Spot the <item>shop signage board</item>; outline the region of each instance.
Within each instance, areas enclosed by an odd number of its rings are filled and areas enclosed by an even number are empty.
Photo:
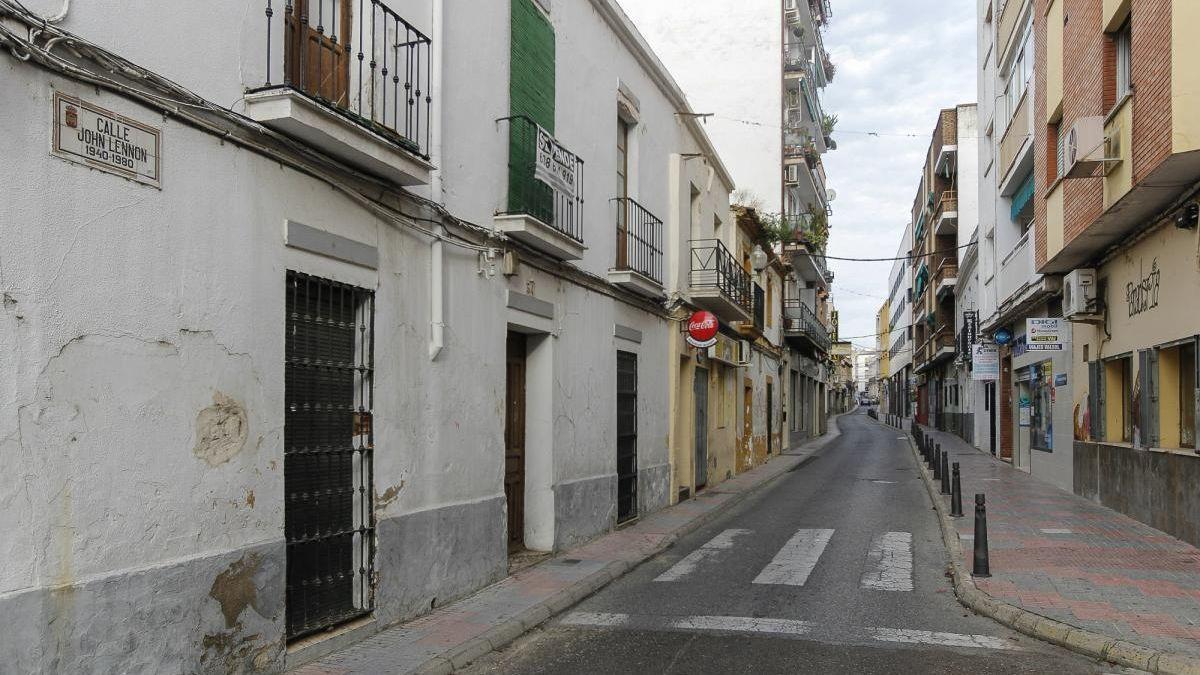
[[[996,344],[974,344],[972,348],[972,379],[976,381],[994,381],[999,379],[1000,371],[999,348]]]
[[[716,344],[719,325],[718,319],[713,313],[701,310],[692,314],[687,323],[687,329],[686,342],[695,347],[705,349]]]
[[[1063,335],[1064,330],[1062,318],[1046,318],[1027,318],[1026,342],[1028,351],[1063,351],[1065,347]]]

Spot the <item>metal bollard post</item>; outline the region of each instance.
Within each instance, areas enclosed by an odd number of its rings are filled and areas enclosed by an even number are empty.
[[[983,578],[990,577],[990,568],[988,554],[985,495],[978,492],[975,496],[974,556],[973,565],[973,576]]]
[[[949,451],[947,450],[941,454],[940,476],[941,482],[941,495],[950,495],[951,493],[950,475],[949,468],[949,461],[948,459]]]
[[[933,459],[933,478],[936,480],[941,480],[941,456],[942,452],[940,444],[936,444]]]
[[[951,505],[951,516],[957,518],[963,516],[962,507],[961,479],[960,472],[960,463],[954,462],[952,472]]]

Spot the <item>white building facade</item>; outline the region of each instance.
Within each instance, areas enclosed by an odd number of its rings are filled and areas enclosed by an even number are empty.
[[[912,265],[909,257],[912,250],[912,225],[910,221],[905,227],[889,277],[888,303],[889,313],[888,326],[883,345],[888,349],[889,373],[883,388],[884,409],[890,414],[909,418],[914,414],[915,393],[912,380],[913,349],[911,324],[912,320]]]
[[[15,627],[0,638],[0,660],[18,672],[108,671],[200,672],[277,671],[451,601],[506,575],[511,551],[558,551],[671,502],[671,346],[680,329],[671,309],[688,277],[692,223],[729,222],[730,179],[679,90],[615,3],[605,0],[446,3],[436,0],[310,3],[230,0],[203,8],[75,6],[52,26],[8,2],[0,3],[0,88],[7,92],[0,151],[21,169],[1,207],[0,363],[11,376],[0,387],[0,451],[8,471],[0,483],[0,525],[11,535],[0,546],[0,611]],[[199,38],[192,27],[202,21],[238,28]],[[44,17],[60,10],[58,2],[24,2]]]

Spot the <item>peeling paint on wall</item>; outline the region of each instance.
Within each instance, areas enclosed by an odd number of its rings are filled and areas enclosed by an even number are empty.
[[[227,628],[233,628],[240,625],[239,617],[248,605],[259,611],[256,585],[255,587],[254,576],[262,565],[262,558],[257,554],[251,554],[237,560],[215,578],[208,594],[220,604]]]
[[[237,401],[217,390],[213,397],[213,404],[199,411],[196,422],[196,442],[192,453],[207,462],[210,466],[215,467],[228,461],[238,454],[245,446],[248,434],[248,422],[245,408]]]

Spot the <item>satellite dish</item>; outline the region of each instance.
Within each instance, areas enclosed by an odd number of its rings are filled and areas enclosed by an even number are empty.
[[[826,189],[827,202],[835,202],[837,195],[837,191],[831,188]]]

